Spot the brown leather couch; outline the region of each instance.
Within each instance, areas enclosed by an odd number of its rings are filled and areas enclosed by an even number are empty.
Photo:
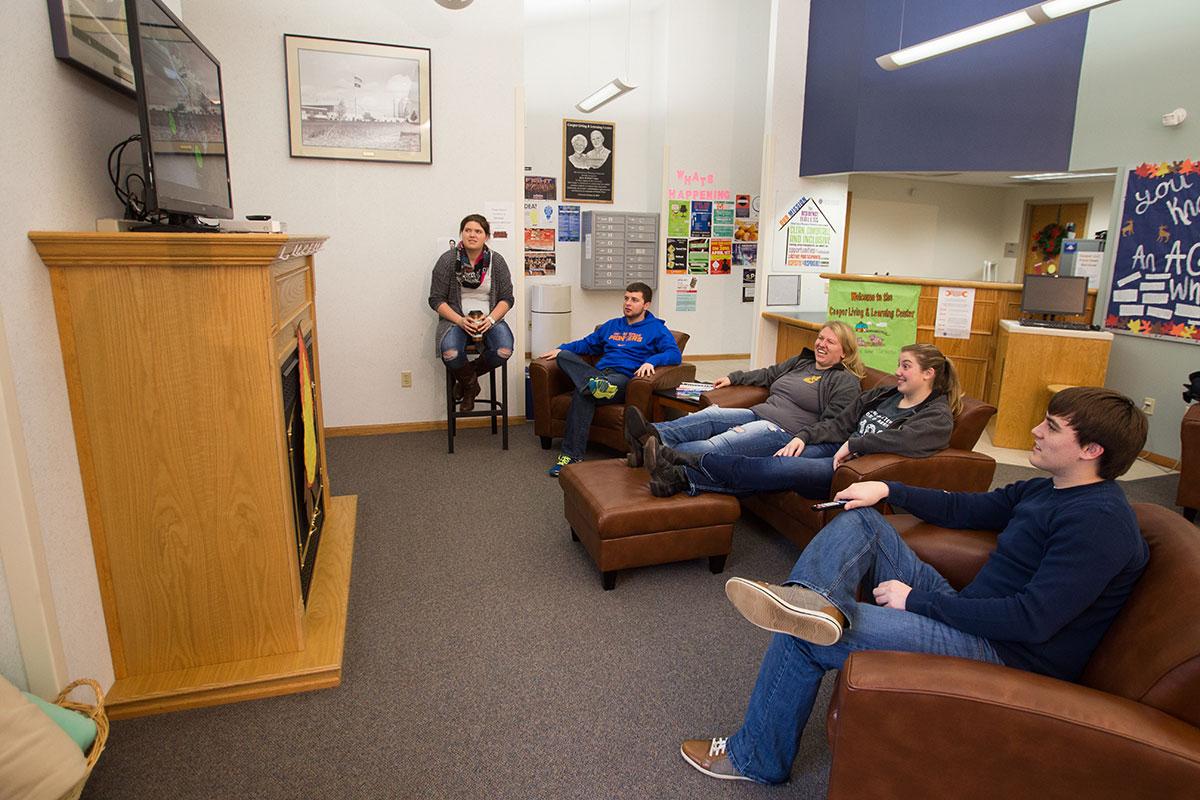
[[[988,421],[996,412],[995,406],[964,396],[962,410],[957,416],[948,449],[924,459],[916,459],[890,454],[870,454],[847,462],[835,472],[831,489],[831,496],[855,482],[865,480],[897,480],[913,486],[940,488],[950,491],[987,491],[994,476],[996,462],[988,455],[972,452]],[[742,498],[742,505],[802,548],[837,512],[812,510],[811,505],[831,498],[804,498],[794,492],[761,493]],[[701,396],[701,407],[716,404],[726,407],[750,407],[766,399],[768,392],[766,388],[747,386],[730,386],[708,392]],[[879,385],[896,384],[894,375],[868,367],[862,385],[864,392]]]
[[[1190,521],[1195,521],[1200,504],[1200,403],[1193,403],[1186,412],[1181,423],[1181,459],[1180,474],[1176,504],[1184,509],[1184,516]]]
[[[1200,795],[1200,628],[1195,619],[1200,602],[1200,539],[1192,526],[1162,506],[1139,504],[1133,506],[1150,549],[1149,566],[1076,684],[1005,667],[943,656],[877,651],[854,653],[843,666],[826,720],[832,755],[828,798],[903,797],[999,799],[1024,798],[1186,798]],[[983,564],[994,545],[995,534],[937,528],[905,515],[890,518],[913,548],[960,589]]]
[[[651,418],[651,402],[654,391],[676,388],[681,382],[695,380],[695,365],[684,363],[675,366],[658,368],[650,378],[634,378],[627,384],[625,402],[598,405],[587,439],[624,453],[626,449],[623,431],[624,408],[628,404],[637,406],[647,418]],[[535,418],[534,433],[540,437],[542,449],[551,449],[553,437],[560,437],[564,434],[573,385],[553,360],[534,359],[530,365],[530,376]],[[689,334],[671,330],[682,354],[689,339]],[[584,358],[594,363],[597,358]]]

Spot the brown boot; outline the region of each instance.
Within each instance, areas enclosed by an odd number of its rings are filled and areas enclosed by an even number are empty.
[[[476,375],[475,362],[469,362],[453,372],[456,382],[454,394],[456,400],[461,400],[459,412],[471,412],[474,407],[474,401],[481,389]]]

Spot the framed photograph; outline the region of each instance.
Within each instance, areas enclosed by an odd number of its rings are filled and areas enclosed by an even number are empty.
[[[47,0],[54,53],[57,58],[131,97],[135,96],[134,77],[130,58],[124,0]]]
[[[563,119],[563,198],[564,202],[614,203],[615,124],[610,122],[571,120]]]
[[[285,46],[291,156],[305,157],[432,164],[430,49],[285,34]]]

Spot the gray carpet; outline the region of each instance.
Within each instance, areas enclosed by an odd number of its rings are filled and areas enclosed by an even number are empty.
[[[739,521],[725,575],[711,575],[704,560],[621,572],[614,592],[602,592],[598,574],[581,546],[569,539],[558,484],[543,473],[556,453],[542,451],[528,427],[516,426],[506,454],[485,430],[462,431],[455,456],[446,455],[444,433],[331,439],[327,456],[334,493],[360,496],[342,686],[329,690],[117,722],[83,797],[106,798],[557,798],[717,796],[823,798],[830,764],[823,723],[833,676],[828,677],[809,725],[787,790],[711,780],[685,765],[678,753],[680,739],[730,734],[738,725],[769,635],[745,622],[724,599],[723,581],[732,574],[781,580],[798,552],[751,517]],[[1170,503],[1175,489],[1158,477],[1124,485],[1132,498]],[[1000,467],[1001,483],[1035,474],[1032,470]]]

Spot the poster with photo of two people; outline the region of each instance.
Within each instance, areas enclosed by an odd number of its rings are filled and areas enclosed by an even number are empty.
[[[614,203],[615,124],[610,122],[575,120],[563,120],[563,198],[565,202]]]

